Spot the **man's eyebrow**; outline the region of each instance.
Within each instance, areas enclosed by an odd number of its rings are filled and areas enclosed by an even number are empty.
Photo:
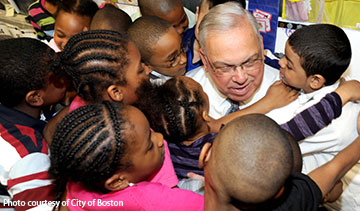
[[[243,62],[239,65],[242,65],[248,62],[255,57],[259,55],[260,54],[256,53],[254,54],[249,57]],[[217,65],[223,65],[232,66],[235,64],[227,64],[229,63],[218,61],[216,61],[212,64]]]

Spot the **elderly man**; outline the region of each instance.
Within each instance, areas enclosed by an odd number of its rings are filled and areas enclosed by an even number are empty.
[[[233,108],[238,106],[241,109],[251,105],[264,97],[270,85],[274,82],[279,79],[279,71],[271,67],[264,64],[264,59],[262,39],[258,28],[258,24],[255,18],[237,3],[231,2],[212,8],[210,11],[203,19],[199,27],[200,56],[204,66],[189,72],[187,75],[200,83],[209,97],[210,105],[210,116],[217,119],[229,113]]]

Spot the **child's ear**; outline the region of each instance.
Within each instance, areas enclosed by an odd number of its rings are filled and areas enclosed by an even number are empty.
[[[128,187],[129,186],[129,182],[124,175],[118,174],[114,174],[114,175],[105,181],[104,185],[105,189],[111,191],[115,191],[122,190]]]
[[[209,116],[207,111],[203,110],[202,112],[202,116],[203,120],[207,123],[211,121],[211,118]]]
[[[208,142],[209,143],[205,143],[201,150],[199,158],[199,167],[200,169],[204,168],[204,167],[209,160],[210,158],[212,148],[212,144]]]
[[[32,106],[37,107],[42,106],[44,104],[44,100],[42,96],[41,90],[32,90],[27,93],[25,97],[25,101]]]
[[[110,85],[107,89],[108,96],[109,96],[111,101],[122,102],[124,97],[123,92],[123,88],[121,86],[117,85]]]
[[[317,90],[323,87],[325,82],[326,82],[326,81],[322,75],[316,74],[309,77],[309,81],[310,79],[309,84],[311,89],[316,90]]]
[[[145,64],[147,63],[142,63],[143,67],[145,71],[146,75],[149,75],[152,71],[151,65]]]

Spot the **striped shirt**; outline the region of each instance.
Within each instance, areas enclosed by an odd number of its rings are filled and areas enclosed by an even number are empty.
[[[0,105],[0,192],[0,204],[6,205],[5,201],[10,199],[14,201],[20,200],[25,202],[25,206],[16,207],[16,209],[21,210],[27,209],[30,201],[37,201],[52,200],[54,196],[51,193],[53,185],[47,173],[50,163],[48,147],[42,135],[42,131],[46,123],[36,119],[22,112]]]
[[[37,34],[37,37],[41,40],[45,40],[50,41],[53,37],[54,32],[55,20],[51,13],[46,10],[45,7],[45,0],[38,0],[29,6],[29,15],[30,21]]]
[[[326,126],[331,123],[331,121],[341,115],[342,107],[342,102],[340,96],[335,92],[333,92],[328,94],[318,103],[301,112],[292,119],[284,124],[280,125],[283,129],[287,131],[293,136],[296,141],[300,141],[309,136],[311,136]],[[215,138],[217,133],[210,133],[195,141],[195,142],[188,146],[181,143],[172,143],[169,139],[169,147],[176,174],[179,179],[187,178],[187,173],[192,172],[203,176],[203,170],[198,167],[199,162],[198,161],[202,147],[208,142],[212,143]]]

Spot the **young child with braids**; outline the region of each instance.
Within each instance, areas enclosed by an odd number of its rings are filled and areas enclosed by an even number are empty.
[[[72,203],[67,204],[70,210],[203,210],[203,197],[190,191],[170,187],[157,183],[147,182],[148,178],[152,177],[162,165],[165,153],[162,135],[151,130],[148,121],[141,111],[134,107],[116,102],[105,102],[101,104],[93,104],[81,107],[68,114],[57,127],[51,147],[51,166],[49,172],[54,178],[58,194],[55,200],[59,200],[66,189],[67,193],[66,201],[79,201],[83,203],[80,208]]]
[[[127,35],[116,32],[103,30],[95,31],[97,30],[80,33],[71,38],[62,53],[60,59],[60,65],[61,71],[66,73],[71,84],[77,95],[71,103],[69,107],[67,107],[51,120],[46,128],[46,140],[51,143],[51,137],[55,129],[55,125],[68,113],[82,106],[89,104],[101,103],[103,101],[112,101],[121,102],[127,104],[135,104],[138,100],[138,90],[148,86],[149,80],[145,67],[141,62],[140,54],[134,43],[128,39]],[[158,182],[172,187],[177,185],[178,181],[171,161],[170,154],[166,141],[164,139],[164,144],[165,154],[164,163],[158,172],[154,177],[150,178],[150,182]]]
[[[204,171],[198,168],[198,161],[201,150],[205,143],[212,142],[220,128],[219,125],[224,124],[237,117],[254,112],[248,109],[244,109],[230,114],[218,120],[214,120],[208,116],[209,104],[208,98],[201,85],[190,78],[181,76],[169,80],[163,85],[156,87],[151,91],[148,91],[142,95],[139,107],[147,116],[153,129],[162,133],[169,144],[172,159],[176,173],[179,179],[187,178],[187,174],[191,172],[202,175]],[[309,125],[316,125],[319,130],[331,122],[331,120],[337,117],[341,114],[341,107],[350,100],[356,100],[360,97],[358,92],[354,92],[354,88],[360,90],[360,83],[356,81],[347,82],[334,92],[326,96],[317,104],[309,108],[298,115],[287,123],[280,126],[292,134],[297,141],[298,141],[317,132],[316,130],[309,130]]]

